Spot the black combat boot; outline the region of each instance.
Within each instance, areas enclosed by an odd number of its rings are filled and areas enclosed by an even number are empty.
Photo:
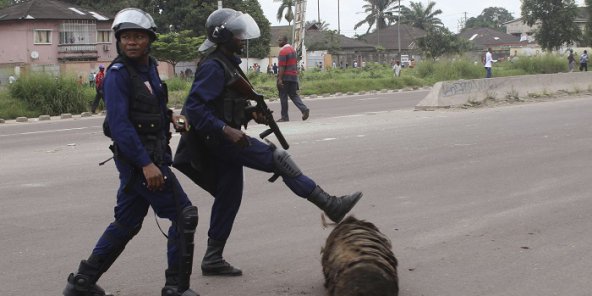
[[[169,269],[165,270],[166,281],[165,285],[162,289],[161,295],[164,296],[201,296],[197,292],[190,289],[186,289],[185,291],[179,291],[179,282],[178,275],[179,277],[178,271]]]
[[[341,196],[341,197],[332,196],[327,193],[318,185],[313,191],[307,198],[311,202],[317,206],[324,211],[327,216],[335,223],[339,223],[344,217],[354,206],[363,195],[361,192],[356,192],[350,195]]]
[[[209,238],[207,250],[201,264],[202,274],[205,276],[242,276],[242,271],[226,262],[222,256],[226,241],[220,241]]]
[[[100,265],[95,257],[91,256],[88,260],[82,260],[79,266],[79,268],[76,274],[72,273],[69,276],[67,280],[67,284],[63,292],[63,296],[113,296],[113,294],[107,293],[98,285],[96,283],[103,272],[100,269]]]

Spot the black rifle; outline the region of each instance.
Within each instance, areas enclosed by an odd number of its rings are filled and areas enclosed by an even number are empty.
[[[256,106],[254,106],[253,111],[257,111],[264,115],[266,123],[270,128],[264,131],[259,135],[261,139],[263,139],[272,133],[276,136],[282,147],[287,150],[289,147],[288,143],[281,132],[278,126],[273,117],[272,112],[265,103],[264,96],[255,92],[250,83],[243,77],[237,73],[234,77],[228,84],[229,86],[237,91],[243,95],[248,99],[256,102]]]

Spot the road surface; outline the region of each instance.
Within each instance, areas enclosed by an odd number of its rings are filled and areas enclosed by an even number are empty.
[[[361,189],[365,195],[352,212],[356,217],[372,222],[392,240],[394,253],[399,260],[401,296],[589,295],[591,290],[592,256],[592,200],[591,195],[592,99],[585,97],[539,103],[467,110],[413,111],[413,106],[427,94],[424,90],[402,93],[366,95],[306,100],[312,111],[309,121],[301,122],[297,113],[290,114],[293,121],[280,125],[291,146],[289,151],[302,170],[330,193],[344,194]],[[101,118],[0,124],[0,247],[0,295],[60,295],[67,275],[75,270],[80,259],[86,258],[105,227],[111,222],[118,178],[112,161],[100,168],[97,164],[109,156],[108,141],[101,133]],[[199,207],[200,221],[197,235],[192,286],[203,295],[243,296],[324,295],[320,252],[331,229],[323,229],[319,210],[308,202],[292,194],[281,181],[267,183],[268,174],[246,170],[245,196],[224,256],[244,271],[244,276],[235,278],[202,277],[198,267],[205,250],[207,228],[212,198],[179,173],[179,177],[192,201]],[[108,290],[122,296],[157,295],[164,283],[165,253],[166,240],[158,230],[153,213],[148,213],[142,229],[99,283]],[[263,128],[253,124],[247,131],[256,136]],[[279,113],[279,105],[271,102],[270,107]],[[168,221],[158,220],[166,228]]]

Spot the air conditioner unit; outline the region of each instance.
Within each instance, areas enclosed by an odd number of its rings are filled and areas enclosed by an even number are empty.
[[[108,44],[104,44],[103,47],[104,52],[105,51],[109,51],[110,49],[110,45]]]

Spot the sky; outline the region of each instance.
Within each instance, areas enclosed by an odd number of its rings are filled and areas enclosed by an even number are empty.
[[[320,19],[329,24],[329,29],[338,30],[338,24],[340,24],[339,28],[342,35],[352,37],[356,34],[361,35],[365,33],[368,27],[364,26],[354,30],[354,25],[365,18],[364,10],[362,7],[366,2],[362,0],[307,0],[306,19],[308,21],[317,20],[320,11]],[[492,7],[501,7],[506,9],[516,18],[520,18],[520,12],[521,0],[492,0],[488,1],[472,0],[433,0],[436,4],[434,8],[442,10],[442,14],[438,16],[447,28],[453,32],[457,33],[458,29],[459,21],[464,18],[466,12],[466,18],[477,17],[485,8]],[[273,26],[282,25],[288,25],[287,21],[283,20],[278,22],[276,16],[280,3],[273,0],[258,0],[264,13]],[[429,0],[417,0],[413,1],[423,3],[424,7],[428,5]],[[409,6],[411,1],[407,0],[401,0],[401,5]],[[575,0],[579,6],[583,6],[584,0]],[[339,19],[337,9],[338,3],[339,1]]]

